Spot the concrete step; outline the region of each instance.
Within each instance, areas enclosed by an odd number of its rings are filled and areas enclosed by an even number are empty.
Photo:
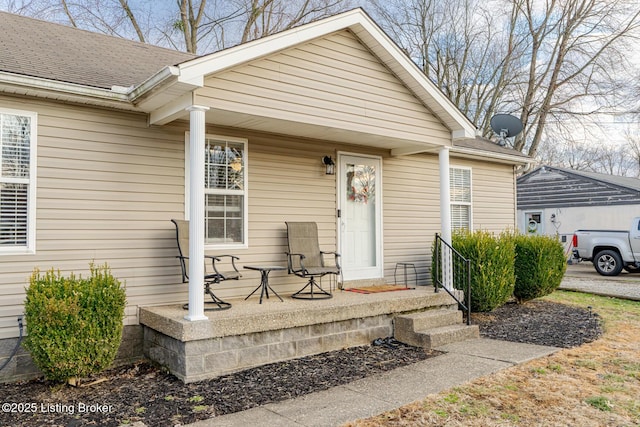
[[[433,309],[407,315],[398,316],[395,320],[395,327],[412,331],[427,330],[444,326],[462,323],[463,319],[462,311],[456,309],[455,305],[447,308]]]
[[[476,325],[467,325],[462,322],[462,312],[458,310],[453,310],[449,308],[440,308],[407,315],[399,316],[395,319],[394,326],[394,337],[399,341],[411,345],[424,348],[428,350],[447,344],[473,338],[479,338],[479,327]]]
[[[437,328],[429,331],[428,335],[430,338],[430,349],[456,342],[479,338],[479,326],[475,325],[457,324],[459,325],[454,325]]]

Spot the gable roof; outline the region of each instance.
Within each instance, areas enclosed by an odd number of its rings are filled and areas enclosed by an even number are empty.
[[[0,27],[2,31],[0,38],[0,71],[85,86],[108,89],[117,86],[127,87],[139,85],[152,75],[169,65],[174,65],[193,59],[195,55],[101,34],[5,12],[0,12]]]
[[[0,13],[0,24],[3,28],[0,41],[0,91],[50,97],[151,113],[201,87],[205,77],[272,54],[313,39],[346,29],[352,31],[365,46],[419,99],[451,130],[453,137],[475,137],[475,127],[464,115],[372,20],[361,8],[297,27],[208,55],[196,56],[113,37],[6,13]]]
[[[513,164],[529,163],[530,158],[520,153],[475,137],[475,127],[466,117],[361,8],[353,10],[207,55],[199,56],[4,12],[0,12],[0,26],[4,29],[0,34],[0,92],[19,94],[149,113],[149,123],[161,125],[184,116],[186,107],[194,102],[194,90],[203,87],[206,78],[314,40],[347,30],[429,110],[451,131],[451,151],[462,156],[475,157],[479,156]],[[434,150],[433,147],[408,144],[405,148],[391,150],[394,156]]]
[[[204,85],[204,78],[310,41],[339,31],[350,30],[371,53],[386,67],[426,106],[439,118],[452,133],[453,138],[475,137],[475,127],[468,119],[392,40],[360,7],[353,10],[313,22],[208,55],[202,56],[178,65],[171,77],[164,71],[151,78],[148,85],[141,85],[134,96],[135,103],[146,109],[156,109],[170,101],[157,92],[146,95],[164,84],[174,87],[173,97],[179,97],[179,91],[184,94],[190,83],[195,88]],[[185,85],[183,89],[177,87],[175,83]]]
[[[526,209],[556,207],[600,206],[640,204],[640,179],[590,172],[578,171],[566,168],[551,166],[541,166],[517,179],[517,199],[518,209]]]

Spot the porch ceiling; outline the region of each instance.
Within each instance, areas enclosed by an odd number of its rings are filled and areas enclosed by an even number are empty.
[[[408,134],[406,139],[357,130],[344,129],[310,123],[306,123],[236,112],[214,109],[206,111],[206,124],[212,125],[258,131],[295,137],[350,144],[389,150],[392,155],[401,155],[435,150],[442,145],[418,140],[424,136]]]

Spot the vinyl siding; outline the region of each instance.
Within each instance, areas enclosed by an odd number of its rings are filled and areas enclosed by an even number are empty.
[[[112,112],[84,107],[55,105],[49,102],[0,97],[1,106],[36,112],[38,116],[37,210],[36,217],[36,255],[2,255],[0,259],[0,339],[17,335],[16,317],[23,312],[24,291],[33,270],[59,269],[64,274],[71,272],[87,275],[90,261],[100,264],[108,262],[115,276],[123,281],[127,289],[128,304],[125,323],[137,324],[137,305],[175,301],[184,299],[184,292],[176,284],[179,280],[175,252],[175,242],[168,218],[184,214],[184,125],[148,128],[145,115]]]
[[[431,247],[434,236],[440,229],[440,213],[439,168],[437,155],[417,155],[413,156],[394,157],[385,159],[383,167],[384,215],[383,219],[384,229],[384,265],[385,279],[392,284],[396,262],[407,262],[414,263],[418,274],[418,284],[425,284],[430,282],[429,266],[431,261]],[[408,274],[408,278],[411,283],[413,276]]]
[[[161,127],[147,127],[146,116],[2,97],[0,106],[38,112],[38,188],[36,255],[0,256],[0,339],[17,335],[16,317],[23,311],[24,289],[34,268],[45,270],[53,267],[65,274],[71,272],[87,274],[89,262],[109,263],[115,276],[124,281],[127,291],[126,324],[137,324],[137,306],[184,303],[187,299],[187,285],[181,282],[173,224],[168,220],[184,217],[184,141],[187,123]],[[392,282],[395,262],[415,262],[421,284],[428,281],[431,244],[440,227],[438,155],[430,154],[390,158],[387,151],[319,141],[207,126],[207,133],[248,139],[249,248],[231,252],[240,257],[239,267],[252,264],[286,264],[286,221],[316,221],[319,227],[321,249],[329,251],[336,250],[336,176],[326,176],[320,158],[340,152],[380,156],[383,160],[383,185],[384,267],[385,277]],[[474,225],[496,230],[515,225],[512,167],[452,158],[451,164],[472,167]],[[216,294],[223,298],[235,298],[247,296],[259,284],[259,273],[242,269],[243,278],[238,281],[227,281],[216,287]],[[273,287],[284,296],[301,288],[306,281],[279,271],[269,276]],[[225,251],[209,251],[213,256]]]
[[[418,284],[430,283],[431,249],[435,234],[441,231],[440,214],[439,164],[438,156],[426,154],[385,159],[383,168],[384,180],[384,268],[386,281],[392,283],[394,279],[394,270],[397,262],[410,262],[415,264],[418,274]],[[472,189],[472,220],[473,228],[498,233],[506,229],[515,230],[516,218],[514,196],[515,180],[512,166],[457,158],[452,155],[450,162],[451,167],[471,167]],[[400,281],[400,268],[397,276]],[[413,276],[409,274],[410,284]]]
[[[317,125],[425,142],[437,138],[450,139],[450,133],[434,115],[412,95],[410,91],[361,44],[350,31],[342,31],[331,35],[207,78],[204,87],[198,91],[198,102],[215,108],[298,122],[313,123]]]
[[[483,230],[498,233],[506,229],[515,230],[516,226],[515,183],[515,176],[512,165],[483,162],[451,158],[451,166],[460,166],[471,167],[472,171],[472,224],[474,230]]]
[[[248,249],[234,250],[234,254],[241,258],[239,265],[286,265],[287,238],[285,221],[313,221],[318,224],[320,249],[327,251],[335,251],[337,242],[336,227],[337,198],[336,193],[336,176],[327,176],[321,158],[325,155],[331,155],[336,159],[336,152],[342,150],[353,151],[355,147],[324,142],[227,129],[209,128],[210,133],[247,138],[248,144],[249,245]],[[216,294],[224,298],[245,297],[259,284],[259,272],[242,270],[243,278],[239,281],[229,281],[221,283]],[[287,275],[286,271],[275,271],[270,274],[270,282],[281,295],[291,294],[304,286],[305,279]],[[380,150],[363,149],[358,147],[358,152],[365,154],[383,154]]]

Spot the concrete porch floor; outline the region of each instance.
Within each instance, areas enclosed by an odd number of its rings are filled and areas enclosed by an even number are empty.
[[[243,334],[332,322],[384,314],[391,314],[425,310],[431,307],[455,303],[445,291],[434,293],[433,286],[423,286],[415,289],[369,294],[363,294],[347,291],[334,290],[332,299],[310,301],[293,299],[284,295],[282,303],[275,295],[268,299],[264,298],[262,304],[258,303],[259,297],[253,296],[247,300],[241,299],[231,299],[232,308],[227,310],[204,312],[209,321],[190,322],[183,317],[188,313],[182,308],[182,304],[145,307],[140,307],[140,323],[179,340],[186,341]]]
[[[214,377],[255,366],[370,343],[373,339],[393,335],[393,320],[398,315],[438,308],[457,308],[455,301],[445,292],[434,293],[432,285],[415,289],[371,294],[335,290],[331,299],[310,301],[293,299],[283,295],[284,303],[274,296],[260,304],[255,295],[247,300],[229,300],[233,305],[232,309],[220,311],[207,311],[208,320],[191,322],[184,319],[186,312],[181,305],[140,307],[140,321],[144,329],[144,351],[146,356],[166,367],[175,375],[187,383]]]

